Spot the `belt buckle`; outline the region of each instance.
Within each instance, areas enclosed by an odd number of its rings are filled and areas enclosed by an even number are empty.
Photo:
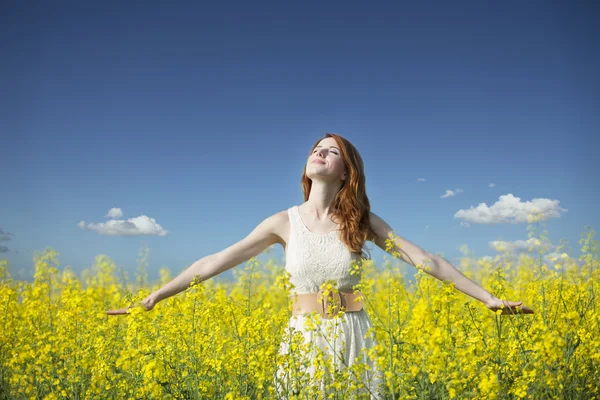
[[[325,297],[323,293],[325,289],[321,288],[317,293],[317,310],[320,315],[325,319],[331,319],[337,315],[341,309],[342,301],[341,295],[339,291],[329,290],[329,294]],[[334,306],[333,313],[330,315],[328,314],[329,306],[330,301],[332,301]]]

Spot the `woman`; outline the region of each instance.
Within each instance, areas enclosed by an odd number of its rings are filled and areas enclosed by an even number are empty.
[[[265,219],[245,238],[220,252],[205,257],[197,261],[177,277],[140,302],[146,310],[151,310],[155,304],[188,288],[196,277],[204,281],[248,260],[275,243],[280,243],[286,251],[286,266],[293,288],[292,296],[293,312],[288,329],[302,332],[306,340],[329,353],[338,365],[351,365],[361,348],[374,345],[365,336],[372,322],[362,307],[360,292],[354,294],[353,287],[360,281],[360,275],[350,274],[352,262],[368,258],[362,253],[365,240],[371,240],[379,247],[416,268],[428,263],[427,273],[438,279],[455,283],[456,289],[480,301],[493,311],[502,309],[502,313],[534,313],[520,302],[500,300],[470,280],[445,260],[422,249],[405,239],[393,234],[392,228],[381,218],[370,211],[370,205],[366,191],[363,161],[355,147],[346,139],[338,135],[328,133],[313,145],[303,172],[301,183],[304,191],[304,203],[277,213]],[[321,315],[323,327],[340,328],[336,346],[343,346],[342,352],[332,350],[331,338],[305,329],[304,323],[315,311]],[[372,375],[365,377],[373,397],[381,396],[381,373],[375,370]],[[279,370],[278,389],[297,390]],[[336,282],[335,290],[323,293],[322,286],[325,281]],[[125,314],[129,308],[106,311],[110,315]],[[288,351],[287,345],[282,342],[280,353]],[[391,251],[385,242],[393,237]]]

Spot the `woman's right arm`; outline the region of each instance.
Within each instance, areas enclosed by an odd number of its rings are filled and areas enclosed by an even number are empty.
[[[148,310],[152,309],[156,303],[181,292],[187,289],[195,279],[199,281],[205,281],[246,261],[256,256],[270,246],[278,242],[280,237],[277,233],[277,228],[283,223],[282,219],[288,216],[281,211],[265,219],[250,232],[246,237],[221,251],[202,258],[195,262],[176,277],[142,301],[142,305]],[[126,309],[107,311],[107,314],[124,314]]]

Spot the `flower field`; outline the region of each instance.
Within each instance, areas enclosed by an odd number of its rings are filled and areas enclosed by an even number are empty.
[[[234,271],[235,281],[228,283],[207,280],[161,302],[149,312],[137,306],[126,316],[107,316],[104,311],[135,303],[170,280],[170,272],[163,268],[158,282],[148,283],[143,269],[132,283],[108,256],[98,256],[93,267],[77,277],[69,268],[60,269],[58,252],[50,248],[36,255],[33,282],[14,281],[8,272],[8,261],[0,261],[0,399],[81,399],[85,398],[176,399],[268,399],[275,398],[274,374],[281,364],[295,370],[304,345],[298,336],[286,337],[283,331],[291,314],[288,300],[289,282],[282,266],[253,259]],[[585,399],[600,398],[600,268],[597,243],[593,231],[581,235],[581,256],[577,259],[561,251],[552,266],[543,261],[543,255],[478,259],[465,258],[457,268],[500,299],[522,300],[535,314],[501,315],[417,268],[414,283],[402,278],[407,266],[387,260],[379,267],[369,260],[356,267],[362,275],[361,289],[367,298],[366,310],[374,324],[371,334],[379,344],[365,353],[384,371],[386,398],[403,399]],[[366,365],[358,363],[342,371],[330,371],[322,356],[311,360],[318,368],[319,376],[330,376],[325,397],[335,399],[368,398],[358,394],[364,383],[355,378]],[[293,373],[303,389],[288,397],[312,399],[319,397],[311,376]],[[292,351],[284,355],[277,353],[282,340],[288,340]],[[319,327],[319,316],[315,314],[314,329]]]

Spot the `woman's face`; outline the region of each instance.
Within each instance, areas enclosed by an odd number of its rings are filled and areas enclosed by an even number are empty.
[[[332,138],[325,138],[314,148],[308,159],[308,162],[306,168],[306,174],[311,180],[313,176],[329,177],[331,178],[344,179],[343,175],[346,170],[344,164],[337,142]]]

